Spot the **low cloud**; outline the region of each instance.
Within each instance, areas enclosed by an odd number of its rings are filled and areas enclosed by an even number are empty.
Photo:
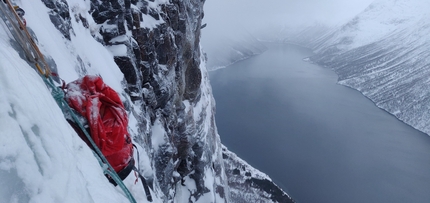
[[[249,0],[207,0],[205,4],[205,15],[204,22],[209,24],[207,29],[220,35],[230,35],[231,31],[245,30],[251,32],[269,26],[302,26],[317,23],[331,25],[339,24],[350,19],[365,9],[373,0],[282,0],[267,0],[263,1]]]

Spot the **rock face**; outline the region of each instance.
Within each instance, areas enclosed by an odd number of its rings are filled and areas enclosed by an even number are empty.
[[[103,1],[93,0],[91,4],[91,13],[96,23],[100,25],[100,40],[106,47],[123,47],[127,53],[115,55],[115,60],[126,77],[128,92],[133,96],[134,108],[143,113],[138,116],[141,130],[135,140],[148,151],[155,171],[153,177],[149,177],[151,183],[159,186],[167,201],[174,199],[177,184],[184,181],[186,177],[194,180],[197,188],[189,194],[197,201],[206,193],[213,192],[219,195],[218,201],[226,199],[227,190],[219,148],[220,144],[219,138],[216,134],[214,123],[209,126],[205,126],[206,120],[213,120],[212,115],[206,113],[213,111],[213,102],[202,84],[202,80],[205,75],[201,69],[202,58],[199,45],[201,21],[203,14],[203,1],[133,1],[128,0],[110,1]],[[164,127],[163,142],[155,148],[152,143],[151,129],[155,122]],[[206,176],[208,172],[214,173],[219,181],[208,185]],[[152,28],[146,25],[151,22],[155,23]],[[194,109],[197,104],[202,109]]]
[[[286,193],[275,184],[273,182],[267,175],[262,173],[248,165],[245,161],[242,160],[233,153],[228,151],[224,146],[223,151],[223,157],[225,161],[226,172],[228,179],[230,190],[231,202],[241,203],[256,202],[266,203],[268,202],[291,203],[295,202]]]
[[[430,24],[428,23],[429,13],[421,9],[430,6],[430,2],[417,0],[404,0],[400,1],[390,0],[379,0],[371,4],[367,9],[345,25],[315,38],[303,44],[313,49],[316,53],[310,60],[322,65],[333,69],[339,76],[339,83],[359,90],[379,107],[391,113],[401,120],[419,130],[429,134],[430,130],[428,118],[430,110],[428,104],[430,100],[429,92],[430,56],[430,42],[426,36],[430,29]]]
[[[67,1],[42,0],[49,10],[50,20],[68,41],[73,39],[74,32],[70,16],[74,14],[75,20],[85,28],[89,29],[94,38],[110,50],[118,67],[125,76],[124,89],[131,101],[125,104],[128,112],[136,118],[139,132],[134,133],[133,139],[145,150],[149,157],[151,172],[144,174],[150,186],[164,202],[179,202],[178,196],[191,202],[229,202],[231,196],[229,186],[232,182],[227,181],[228,173],[236,173],[231,170],[225,170],[226,166],[234,165],[232,156],[227,160],[223,159],[221,143],[216,128],[214,114],[215,104],[212,94],[205,65],[205,59],[200,48],[200,39],[204,0],[91,0],[85,3],[91,6],[88,12],[91,16],[86,18],[73,4],[70,9]],[[282,202],[289,197],[268,179],[248,179],[245,185],[259,185],[245,198],[234,195],[234,202]],[[86,73],[83,62],[78,70],[81,75]],[[235,174],[235,179],[238,183],[242,175]],[[234,187],[239,191],[241,186],[235,183]],[[269,195],[274,187],[276,195]],[[242,162],[243,167],[252,168]],[[81,61],[79,55],[77,61]]]

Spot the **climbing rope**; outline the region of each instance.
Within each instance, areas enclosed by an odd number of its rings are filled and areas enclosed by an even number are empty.
[[[77,115],[73,111],[66,101],[64,99],[64,94],[63,90],[55,85],[52,77],[41,77],[50,90],[51,94],[64,114],[68,113],[72,117],[73,121],[77,124],[84,134],[89,141],[94,151],[93,152],[103,170],[105,175],[107,175],[113,179],[120,187],[124,192],[128,198],[132,203],[136,203],[136,201],[128,189],[124,184],[121,179],[107,160],[100,150],[91,137],[88,132],[79,120]]]
[[[92,147],[94,156],[96,157],[100,165],[103,169],[104,174],[107,175],[114,180],[117,185],[121,188],[131,203],[136,203],[136,201],[131,193],[102,153],[78,118],[66,101],[64,99],[64,90],[56,86],[52,78],[52,74],[43,56],[38,47],[34,42],[33,39],[20,19],[9,0],[5,1],[10,11],[8,11],[4,4],[0,0],[0,13],[1,17],[9,29],[10,32],[19,43],[26,54],[27,58],[32,57],[28,60],[34,64],[41,77],[51,93],[51,94],[62,111],[64,115],[69,114],[85,135]],[[13,20],[11,13],[12,13],[16,20]],[[36,53],[36,56],[29,54],[30,53]],[[19,28],[14,23],[18,22]],[[39,61],[41,62],[43,67],[40,66]],[[30,47],[26,46],[29,42]],[[29,51],[28,48],[34,49]]]
[[[40,75],[43,75],[48,78],[51,73],[49,66],[40,50],[29,33],[25,24],[21,20],[21,19],[16,12],[9,0],[6,0],[6,7],[2,2],[0,8],[2,15],[3,20],[14,37],[20,44],[26,54],[27,59],[34,63]],[[42,66],[39,65],[42,64]]]

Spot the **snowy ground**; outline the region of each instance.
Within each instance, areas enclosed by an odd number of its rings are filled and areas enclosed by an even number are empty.
[[[0,202],[129,202],[120,189],[110,184],[104,176],[101,168],[91,151],[69,125],[42,80],[30,64],[23,60],[19,54],[20,50],[15,47],[15,42],[4,23],[0,21],[0,140]],[[71,42],[66,40],[50,21],[46,8],[41,1],[17,1],[16,3],[26,10],[27,26],[33,30],[38,38],[38,43],[42,52],[55,60],[61,78],[68,82],[77,79],[80,75],[80,67],[77,55],[81,57],[89,74],[98,74],[102,76],[105,82],[118,92],[122,91],[121,81],[123,77],[113,60],[112,54],[92,38],[90,31],[72,19],[74,31]],[[140,181],[134,186],[135,176],[129,176],[125,181],[138,202],[147,202]],[[77,12],[88,16],[89,2],[70,0],[70,6]],[[142,154],[143,160],[146,154]],[[155,198],[155,202],[161,202]]]

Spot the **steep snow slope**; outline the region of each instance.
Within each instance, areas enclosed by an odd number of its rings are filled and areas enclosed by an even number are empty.
[[[430,74],[430,39],[428,35],[430,28],[429,18],[430,14],[426,9],[430,7],[430,1],[414,0],[379,0],[370,5],[366,10],[351,21],[324,39],[322,44],[309,44],[318,53],[311,59],[318,63],[334,69],[339,74],[339,83],[357,89],[376,103],[376,105],[390,112],[401,120],[426,133],[430,134],[429,116],[430,108],[427,104],[430,100],[429,92],[430,88],[429,78]]]
[[[97,161],[90,150],[76,134],[65,120],[61,111],[53,99],[45,85],[32,66],[22,59],[16,49],[11,47],[16,45],[3,22],[0,22],[0,135],[0,196],[1,202],[129,202],[120,192],[107,182]],[[44,44],[58,47],[54,53],[66,58],[74,56],[66,49],[61,49],[62,39],[51,27],[52,33],[46,37],[51,39]],[[35,29],[39,24],[29,19],[38,19],[32,11],[28,9],[28,25]],[[76,63],[66,64],[66,70],[60,65],[60,72],[65,71]],[[109,83],[115,87],[121,86],[118,82],[110,79]],[[31,1],[31,6],[38,6],[42,2]],[[103,48],[97,51],[104,52]],[[61,39],[55,41],[56,37]]]
[[[397,31],[414,27],[416,23],[427,16],[427,12],[422,9],[427,7],[429,2],[417,0],[377,0],[368,7],[361,13],[350,21],[341,27],[327,39],[325,41],[320,48],[316,47],[317,52],[324,52],[328,47],[332,48],[334,47],[339,50],[349,50],[381,40],[385,38],[392,33]]]

